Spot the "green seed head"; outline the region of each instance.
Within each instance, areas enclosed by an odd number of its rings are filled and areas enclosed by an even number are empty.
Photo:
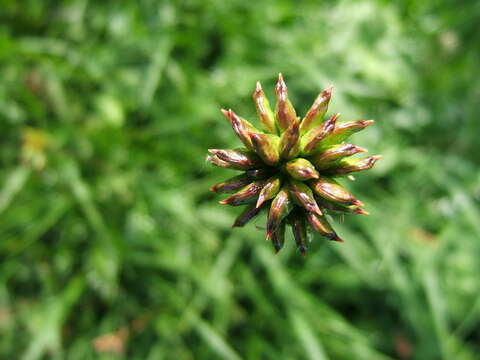
[[[336,122],[341,114],[325,117],[334,87],[329,87],[320,93],[304,117],[300,119],[288,97],[288,89],[281,74],[275,87],[276,103],[273,112],[259,81],[253,95],[262,131],[231,110],[221,110],[245,147],[233,149],[210,149],[206,160],[217,166],[242,171],[244,173],[212,186],[211,190],[220,194],[232,194],[219,203],[234,206],[245,205],[245,209],[234,222],[233,227],[241,227],[265,209],[267,213],[267,240],[271,241],[276,252],[280,251],[284,244],[284,234],[287,224],[291,227],[298,251],[304,256],[308,247],[306,234],[309,228],[330,240],[343,242],[329,223],[325,215],[330,213],[355,214],[369,214],[362,208],[363,203],[358,200],[342,185],[334,179],[371,168],[382,156],[373,156],[362,158],[349,158],[350,156],[367,151],[359,146],[344,142],[353,134],[372,124],[374,120],[363,120]]]

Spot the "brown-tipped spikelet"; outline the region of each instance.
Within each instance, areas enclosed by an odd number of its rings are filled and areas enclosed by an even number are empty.
[[[326,88],[318,95],[313,104],[302,119],[297,116],[295,109],[289,99],[287,87],[280,73],[275,87],[276,103],[273,111],[259,81],[253,93],[253,97],[260,120],[259,129],[231,110],[221,110],[245,147],[232,149],[210,149],[206,160],[217,166],[244,172],[240,175],[232,177],[211,187],[211,191],[221,194],[230,194],[221,204],[237,206],[246,205],[245,209],[234,222],[233,227],[241,227],[265,209],[267,213],[267,240],[271,241],[276,252],[280,251],[284,244],[285,226],[290,225],[299,252],[305,256],[308,247],[307,240],[307,228],[310,228],[329,240],[343,242],[329,223],[325,214],[357,214],[368,215],[367,211],[362,208],[363,204],[342,186],[335,178],[341,178],[355,172],[370,169],[381,157],[380,155],[361,158],[350,158],[350,156],[368,151],[360,147],[345,141],[353,134],[372,124],[374,120],[338,121],[340,114],[325,117],[334,87]]]

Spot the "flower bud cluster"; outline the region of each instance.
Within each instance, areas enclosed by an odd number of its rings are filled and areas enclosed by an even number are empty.
[[[259,81],[253,95],[262,130],[257,129],[254,125],[231,110],[221,110],[245,147],[233,149],[210,149],[207,160],[217,166],[244,172],[211,187],[212,192],[230,195],[219,203],[234,206],[247,205],[234,222],[233,227],[242,227],[265,209],[267,213],[266,239],[271,241],[276,252],[280,251],[284,245],[285,229],[288,224],[291,228],[296,245],[301,254],[305,255],[308,248],[307,233],[312,230],[330,240],[342,242],[325,215],[334,213],[353,214],[369,214],[364,208],[364,204],[353,196],[336,178],[356,172],[369,169],[382,157],[378,155],[361,158],[350,158],[350,156],[368,151],[345,141],[353,134],[374,123],[374,120],[338,121],[339,113],[326,117],[333,88],[329,87],[321,92],[303,118],[299,118],[288,96],[288,89],[280,73],[275,87],[276,103],[273,111]]]

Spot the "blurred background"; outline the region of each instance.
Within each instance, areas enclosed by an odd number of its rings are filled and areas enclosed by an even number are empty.
[[[479,359],[480,343],[480,157],[480,1],[383,0],[300,1],[188,0],[182,1],[0,0],[0,359],[363,359]],[[319,91],[332,84],[336,87],[329,110],[342,113],[342,119],[375,119],[377,124],[354,136],[353,142],[385,157],[371,170],[361,174],[348,187],[366,204],[371,216],[348,216],[334,225],[346,243],[333,243],[315,236],[306,259],[298,255],[289,233],[286,246],[278,256],[255,224],[233,231],[230,226],[240,209],[220,206],[208,187],[233,174],[205,164],[206,148],[236,147],[240,143],[218,109],[226,106],[253,120],[256,112],[250,96],[258,79],[271,99],[278,71],[283,73],[298,112],[303,115]]]

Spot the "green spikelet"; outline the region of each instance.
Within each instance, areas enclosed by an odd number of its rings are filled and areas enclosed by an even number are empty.
[[[245,208],[235,221],[232,227],[242,227],[263,211],[267,211],[267,240],[271,241],[275,251],[279,251],[284,247],[285,229],[287,225],[291,226],[297,249],[304,256],[308,248],[306,230],[311,229],[327,239],[343,242],[327,220],[326,214],[369,214],[363,207],[363,203],[357,199],[342,185],[335,179],[360,171],[369,169],[382,157],[379,155],[362,158],[349,158],[366,150],[356,145],[344,142],[352,135],[373,123],[373,120],[362,120],[337,122],[339,114],[326,117],[332,93],[333,87],[329,87],[318,95],[313,104],[301,121],[289,99],[287,87],[280,73],[275,87],[276,103],[273,111],[259,81],[252,95],[260,121],[259,128],[230,110],[221,110],[245,147],[233,149],[210,149],[206,161],[223,168],[244,172],[240,175],[232,177],[211,187],[211,191],[221,194],[231,194],[221,204],[236,206],[245,205]]]

